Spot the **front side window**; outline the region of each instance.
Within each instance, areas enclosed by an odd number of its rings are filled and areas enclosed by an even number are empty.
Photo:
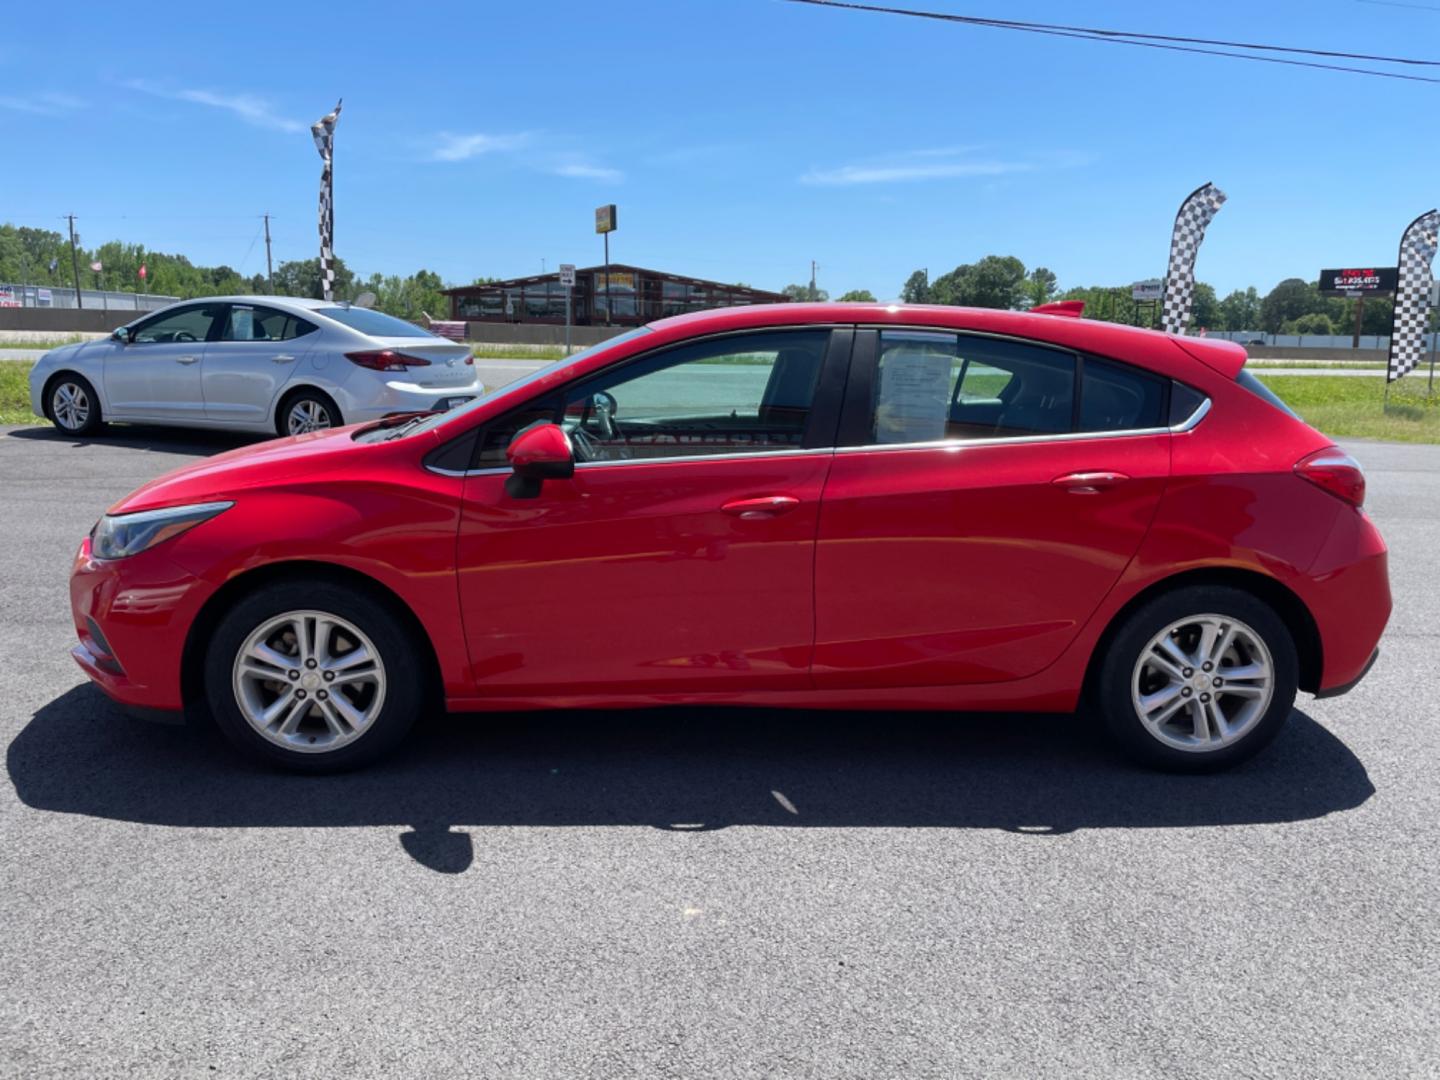
[[[287,341],[311,332],[315,329],[313,325],[292,314],[273,309],[246,305],[231,305],[221,337],[222,342],[272,342]]]
[[[560,423],[570,435],[579,461],[614,461],[801,449],[829,339],[828,329],[747,333],[684,345],[640,358],[617,369],[580,381],[552,398],[532,402],[488,426],[482,434],[476,465],[481,468],[504,466],[508,446],[516,432],[540,420]]]
[[[828,329],[748,333],[689,344],[642,359],[619,370],[586,380],[567,392],[562,401],[562,422],[572,437],[578,459],[608,461],[773,451],[801,448],[830,334]]]
[[[183,343],[204,342],[208,337],[219,312],[218,306],[199,305],[163,314],[140,325],[134,332],[131,339],[133,343]]]

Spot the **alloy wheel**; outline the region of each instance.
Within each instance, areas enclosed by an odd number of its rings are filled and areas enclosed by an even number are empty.
[[[323,403],[312,398],[297,400],[291,407],[287,416],[287,430],[292,436],[332,427],[332,419],[329,411]]]
[[[73,382],[63,382],[54,389],[51,404],[52,414],[61,427],[71,431],[79,430],[86,424],[90,416],[91,406],[87,392],[83,387]]]
[[[1274,694],[1275,672],[1270,651],[1259,634],[1241,620],[1226,615],[1202,614],[1176,620],[1151,639],[1135,663],[1131,682],[1133,706],[1145,730],[1162,744],[1188,752],[1209,752],[1231,745],[1249,733],[1265,715]]]
[[[333,614],[315,610],[292,611],[268,619],[246,638],[233,661],[234,696],[246,721],[265,739],[294,752],[329,752],[353,742],[368,730],[385,705],[386,673],[382,657],[369,638],[351,622]]]

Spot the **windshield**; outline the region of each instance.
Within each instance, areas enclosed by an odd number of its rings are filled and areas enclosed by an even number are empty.
[[[354,307],[333,306],[315,309],[315,313],[324,316],[367,335],[377,337],[397,337],[432,338],[436,336],[415,324],[373,310]]]
[[[641,326],[544,366],[522,378],[491,389],[486,393],[469,402],[448,411],[426,417],[413,426],[404,428],[404,438],[427,431],[457,418],[491,400],[501,393],[507,393],[533,383],[567,366],[589,357],[614,348],[651,332],[648,327]]]

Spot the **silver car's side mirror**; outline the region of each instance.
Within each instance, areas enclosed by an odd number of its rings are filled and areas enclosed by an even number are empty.
[[[122,344],[129,344],[131,340],[130,331],[127,327],[120,327],[113,331],[111,336],[113,340],[120,342]]]

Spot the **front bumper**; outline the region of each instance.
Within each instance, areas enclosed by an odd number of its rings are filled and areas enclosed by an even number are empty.
[[[182,709],[181,668],[188,629],[213,588],[154,550],[116,561],[95,560],[88,536],[82,543],[73,564],[70,585],[72,613],[79,643],[70,651],[77,664],[110,698],[135,710],[172,712]]]

